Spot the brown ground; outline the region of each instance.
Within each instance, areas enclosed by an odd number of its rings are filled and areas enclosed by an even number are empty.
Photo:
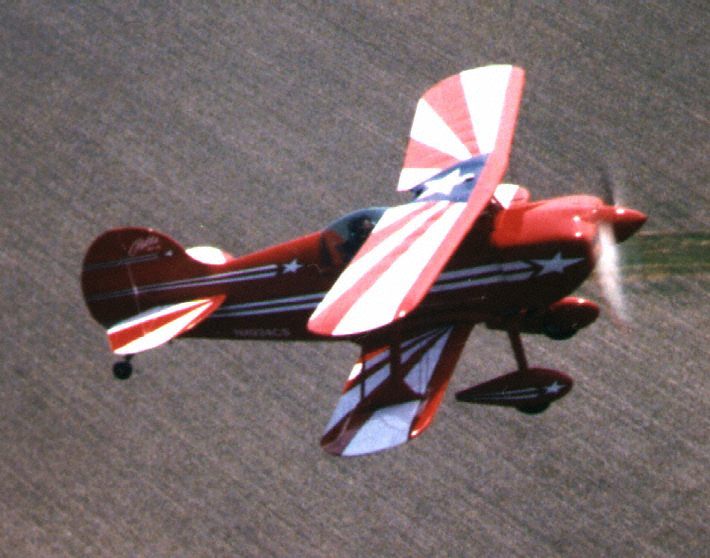
[[[106,228],[126,224],[155,226],[188,245],[212,243],[238,254],[307,232],[356,207],[396,203],[395,185],[416,100],[426,87],[454,72],[495,61],[524,65],[528,78],[509,175],[541,197],[581,191],[599,193],[599,164],[611,165],[623,187],[624,202],[650,214],[647,231],[700,230],[708,224],[708,8],[706,2],[521,3],[512,0],[474,9],[448,3],[411,2],[343,8],[313,1],[237,8],[238,2],[184,3],[154,10],[139,2],[12,2],[0,6],[0,463],[0,554],[8,556],[708,556],[708,274],[636,278],[627,285],[633,325],[622,333],[605,317],[568,343],[527,339],[530,362],[569,371],[578,381],[571,395],[542,416],[461,405],[449,393],[432,428],[421,438],[393,452],[354,460],[334,459],[319,451],[318,440],[357,351],[350,345],[189,341],[142,355],[131,382],[114,381],[103,334],[84,309],[77,282],[81,258],[92,238]],[[514,367],[505,336],[478,328],[471,339],[452,383],[452,392]]]

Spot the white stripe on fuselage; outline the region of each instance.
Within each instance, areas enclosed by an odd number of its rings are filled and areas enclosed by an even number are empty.
[[[324,297],[325,292],[317,292],[319,293],[314,293],[261,301],[256,301],[229,305],[220,308],[219,312],[225,311],[240,310],[257,307],[273,305],[288,305],[294,303],[314,300],[319,301]]]
[[[270,307],[239,311],[233,311],[226,313],[220,313],[219,315],[211,317],[218,318],[227,318],[248,316],[299,311],[311,310],[315,309],[318,304],[318,300],[310,303],[289,305],[276,307]]]
[[[524,261],[516,261],[514,262],[508,262],[484,265],[443,272],[438,278],[437,283],[448,281],[455,279],[459,279],[463,277],[471,277],[496,272],[508,272],[532,269],[532,265],[528,262]]]
[[[498,274],[482,278],[474,279],[466,279],[459,281],[447,283],[436,283],[430,290],[432,293],[463,289],[479,286],[492,285],[492,284],[513,282],[528,280],[533,275],[532,271],[525,272],[508,274]]]
[[[502,283],[518,282],[528,280],[536,274],[536,265],[528,261],[520,260],[516,261],[482,265],[443,272],[429,292],[433,293],[459,290]],[[213,319],[301,311],[314,309],[327,293],[322,292],[234,304],[222,307],[210,317]],[[582,261],[582,258],[577,258],[568,265]],[[254,272],[261,268],[254,268],[250,270],[243,270]],[[535,263],[555,260],[536,260]]]
[[[287,312],[310,310],[314,309],[320,301],[325,296],[325,292],[320,292],[297,296],[287,297],[261,301],[256,301],[229,305],[221,308],[211,316],[213,318],[224,318]]]
[[[567,259],[563,258],[560,251],[553,258],[541,260],[523,260],[493,264],[488,264],[457,270],[447,271],[441,274],[434,286],[430,289],[432,293],[463,289],[474,287],[504,283],[525,281],[536,275],[543,275],[549,272],[563,273],[567,267],[583,261],[583,258],[573,258]]]

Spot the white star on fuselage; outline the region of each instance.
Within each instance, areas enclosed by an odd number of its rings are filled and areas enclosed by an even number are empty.
[[[560,384],[555,380],[553,383],[548,386],[544,387],[545,393],[546,394],[551,394],[555,395],[558,393],[565,387],[564,384]]]
[[[566,267],[570,266],[583,260],[583,258],[563,258],[560,251],[553,258],[544,260],[531,260],[536,264],[542,267],[538,274],[538,276],[544,275],[550,273],[563,273]]]
[[[292,261],[287,263],[283,264],[283,273],[294,273],[298,271],[302,266],[295,257]]]
[[[450,196],[454,188],[467,180],[475,177],[475,173],[471,172],[462,175],[460,167],[455,169],[455,170],[439,178],[432,179],[425,182],[426,190],[424,196],[427,197],[432,195],[441,194],[445,196]]]

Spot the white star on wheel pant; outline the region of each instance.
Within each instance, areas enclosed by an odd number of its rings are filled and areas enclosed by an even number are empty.
[[[546,394],[551,394],[555,395],[558,393],[565,387],[564,384],[560,384],[555,380],[553,383],[548,386],[544,387],[545,393]]]

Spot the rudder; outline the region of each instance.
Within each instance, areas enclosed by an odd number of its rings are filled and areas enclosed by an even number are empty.
[[[85,301],[92,316],[105,328],[157,305],[174,303],[181,298],[175,296],[181,285],[208,272],[209,266],[192,258],[181,245],[171,238],[153,229],[133,227],[108,230],[96,238],[87,251],[82,265],[81,284]]]

